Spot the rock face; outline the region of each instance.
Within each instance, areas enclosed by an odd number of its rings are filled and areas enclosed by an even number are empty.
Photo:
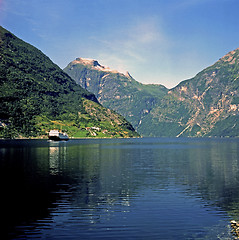
[[[182,82],[177,86],[170,90],[161,85],[155,85],[151,84],[147,85],[142,84],[133,79],[129,74],[124,74],[107,70],[94,60],[90,65],[76,60],[70,63],[64,70],[67,73],[79,84],[86,89],[94,93],[101,104],[118,112],[124,116],[130,121],[140,134],[144,136],[239,136],[239,95],[238,91],[239,87],[239,49],[230,52],[213,65],[205,69],[199,73],[193,78]]]
[[[230,221],[231,224],[232,232],[235,237],[235,239],[238,239],[239,237],[239,223],[237,221],[233,220]]]

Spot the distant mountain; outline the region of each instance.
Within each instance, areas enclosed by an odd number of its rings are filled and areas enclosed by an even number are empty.
[[[89,136],[110,137],[121,137],[138,136],[131,124],[122,117],[113,111],[105,108],[100,105],[94,95],[81,87],[39,50],[21,40],[0,26],[0,137],[6,138],[21,137],[29,137],[45,135],[51,129],[57,128],[67,132],[72,137],[85,137]]]
[[[71,63],[63,70],[70,76],[81,86],[89,91],[94,93],[100,103],[106,107],[112,109],[126,117],[128,121],[130,121],[137,131],[144,122],[144,118],[157,106],[161,98],[162,98],[168,93],[168,89],[161,85],[151,85],[153,84],[145,85],[140,83],[133,79],[129,73],[124,74],[100,65],[97,60],[78,58]]]
[[[239,96],[238,92],[239,82],[239,48],[226,55],[214,64],[199,73],[193,78],[182,82],[173,89],[168,89],[161,85],[148,85],[142,84],[133,79],[129,74],[123,74],[101,66],[96,60],[86,60],[79,58],[69,64],[64,70],[67,73],[81,86],[95,94],[100,103],[118,112],[124,116],[129,120],[139,133],[145,136],[229,136],[239,136]]]

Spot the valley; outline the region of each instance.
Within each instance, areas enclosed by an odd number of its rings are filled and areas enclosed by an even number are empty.
[[[168,89],[162,85],[150,84],[142,84],[137,81],[128,73],[124,74],[100,65],[97,60],[86,61],[82,58],[78,58],[70,63],[64,70],[69,75],[81,86],[94,94],[102,105],[119,113],[125,117],[142,136],[151,137],[178,137],[182,136],[195,137],[211,136],[220,137],[235,137],[239,135],[239,97],[238,93],[239,81],[239,48],[230,52],[211,66],[203,70],[193,78],[180,82],[174,89]]]

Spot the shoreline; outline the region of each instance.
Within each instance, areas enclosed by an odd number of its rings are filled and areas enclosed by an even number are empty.
[[[70,140],[87,139],[133,139],[144,138],[141,136],[137,137],[80,137],[78,138],[74,137],[70,137],[68,141]],[[27,138],[21,137],[23,138],[0,138],[0,140],[7,140],[5,141],[10,140],[51,140],[47,137],[43,137],[41,138],[37,137],[33,137]],[[154,137],[157,138],[159,137]]]
[[[173,138],[178,139],[183,138],[190,139],[239,139],[239,136],[234,137],[226,136],[214,136],[200,137],[184,136],[186,137],[166,136],[162,136],[154,137],[148,136],[146,137],[141,136],[137,137],[70,137],[69,140],[76,140],[93,139],[132,139],[149,138]],[[6,141],[13,140],[49,140],[48,136],[43,136],[45,137],[32,137],[26,138],[28,137],[9,138],[0,138],[0,140]]]

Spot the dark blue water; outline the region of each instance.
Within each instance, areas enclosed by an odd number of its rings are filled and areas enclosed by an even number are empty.
[[[67,142],[49,142],[45,140],[28,140],[0,141],[0,176],[1,198],[1,236],[5,239],[129,239],[234,239],[231,233],[230,220],[239,220],[239,139],[221,139],[143,138],[138,139],[80,140],[71,140]]]

